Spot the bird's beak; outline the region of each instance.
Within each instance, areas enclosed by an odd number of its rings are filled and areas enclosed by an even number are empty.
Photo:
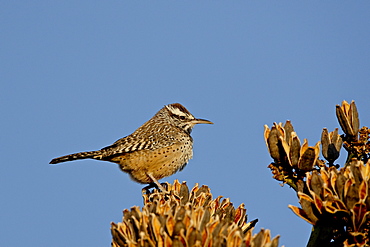
[[[213,124],[213,122],[209,121],[210,120],[200,119],[193,119],[192,122],[194,124]]]

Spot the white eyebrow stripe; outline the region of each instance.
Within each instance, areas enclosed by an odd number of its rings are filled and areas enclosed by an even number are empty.
[[[174,114],[180,116],[187,116],[189,115],[185,113],[178,108],[173,107],[168,105],[169,106],[165,106]]]

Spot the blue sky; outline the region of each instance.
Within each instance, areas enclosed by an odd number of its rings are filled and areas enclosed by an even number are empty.
[[[120,222],[123,209],[142,204],[141,185],[133,182],[112,163],[87,160],[53,166],[47,165],[52,158],[75,152],[100,149],[131,133],[166,104],[180,102],[197,117],[212,120],[215,125],[199,125],[194,128],[194,158],[183,171],[161,181],[171,182],[175,179],[186,181],[191,188],[196,183],[209,185],[214,195],[228,197],[236,206],[245,202],[250,220],[260,218],[255,230],[270,228],[273,236],[281,234],[280,245],[291,246],[305,246],[310,233],[311,226],[288,210],[287,204],[299,205],[293,190],[273,180],[267,166],[271,161],[263,139],[263,125],[291,120],[301,140],[308,138],[310,146],[319,141],[323,126],[331,130],[339,126],[335,117],[335,105],[344,100],[356,100],[362,125],[369,126],[370,52],[370,1],[114,1],[0,1],[0,100],[2,120],[0,183],[1,204],[0,223],[0,246],[110,246],[110,222]]]

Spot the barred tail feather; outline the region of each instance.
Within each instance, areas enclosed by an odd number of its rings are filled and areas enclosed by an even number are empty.
[[[82,152],[68,155],[52,159],[50,162],[50,164],[55,164],[70,161],[82,159],[92,158],[93,159],[101,159],[101,151],[90,151],[88,152]]]

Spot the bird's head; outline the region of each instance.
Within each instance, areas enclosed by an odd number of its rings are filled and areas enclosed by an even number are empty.
[[[164,109],[166,109],[170,121],[175,125],[190,134],[193,127],[197,124],[213,124],[212,122],[208,120],[195,118],[185,107],[178,103],[173,103],[175,104],[170,104],[165,106]]]

